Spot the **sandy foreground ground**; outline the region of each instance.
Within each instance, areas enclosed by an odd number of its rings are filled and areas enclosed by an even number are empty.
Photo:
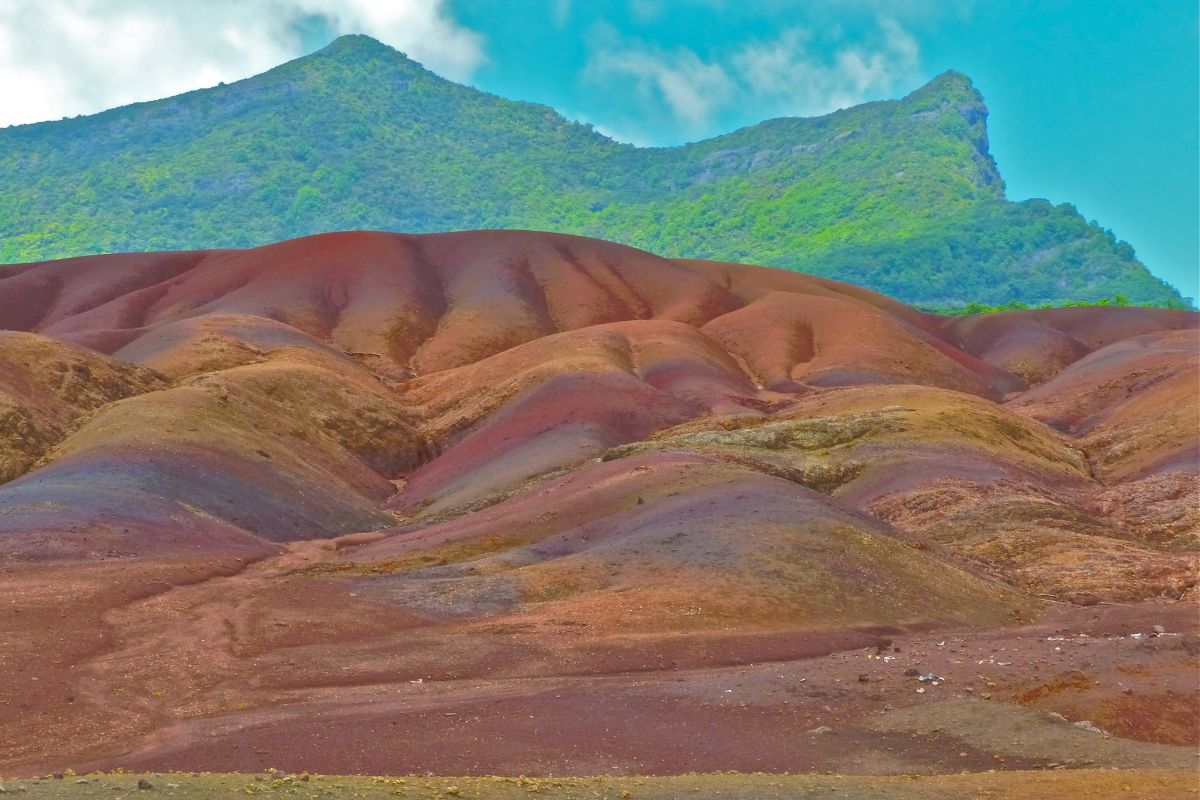
[[[738,774],[696,774],[666,777],[524,778],[333,777],[316,775],[175,773],[74,775],[5,784],[5,792],[24,798],[109,798],[129,793],[145,797],[163,796],[185,800],[222,797],[333,798],[477,798],[481,800],[513,800],[530,797],[665,800],[672,798],[710,798],[714,800],[768,800],[772,798],[835,798],[839,800],[958,800],[1019,797],[1028,800],[1056,800],[1075,797],[1163,800],[1200,796],[1196,777],[1193,773],[1138,770],[1078,770],[1058,773],[1016,772],[939,776],[867,777],[808,775]]]

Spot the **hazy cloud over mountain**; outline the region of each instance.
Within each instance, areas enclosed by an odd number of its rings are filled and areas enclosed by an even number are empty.
[[[584,72],[585,79],[597,83],[631,84],[631,101],[625,120],[612,120],[620,138],[637,142],[654,139],[646,134],[667,114],[701,134],[716,115],[729,108],[751,107],[768,116],[811,116],[887,96],[916,79],[921,60],[918,42],[894,19],[880,16],[873,27],[851,40],[838,30],[820,31],[803,27],[786,28],[776,38],[745,42],[736,48],[705,58],[687,47],[668,49],[623,36],[610,26],[598,25],[591,36],[591,53]]]
[[[0,4],[0,85],[3,89],[0,125],[31,122],[96,111],[136,101],[153,99],[255,74],[315,48],[305,38],[312,34],[321,41],[342,33],[367,33],[405,52],[439,73],[456,80],[468,79],[485,58],[483,36],[456,23],[441,0],[207,0],[203,2],[167,2],[148,0],[6,0]]]

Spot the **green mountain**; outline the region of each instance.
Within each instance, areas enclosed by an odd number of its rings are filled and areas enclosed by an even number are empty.
[[[662,254],[769,264],[853,281],[917,303],[1089,300],[1119,294],[1140,303],[1180,303],[1178,292],[1146,271],[1129,246],[1081,217],[1073,207],[1035,200],[1012,204],[988,149],[985,104],[966,76],[949,71],[900,101],[874,102],[813,119],[774,119],[727,135],[679,147],[645,149],[618,143],[541,105],[511,101],[442,79],[402,54],[365,36],[346,36],[320,51],[244,81],[89,116],[0,129],[0,262],[9,263],[99,252],[249,246],[320,231],[365,228],[416,232],[476,228],[528,228],[576,233],[624,242]]]

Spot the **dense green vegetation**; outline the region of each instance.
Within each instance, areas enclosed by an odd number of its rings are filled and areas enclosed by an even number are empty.
[[[975,301],[955,306],[939,306],[921,305],[917,306],[920,310],[946,316],[960,316],[1020,310],[1085,307],[1125,307],[1133,305],[1129,298],[1123,295],[1114,295],[1113,297],[1096,300],[1080,300],[1053,302],[1046,302],[1034,305],[1015,300],[1011,300],[1002,304],[991,305]],[[1190,310],[1192,305],[1183,301],[1170,300],[1162,303],[1140,304],[1164,308],[1182,310]]]
[[[91,116],[0,130],[0,262],[9,263],[97,252],[255,245],[319,231],[357,228],[420,231],[502,227],[565,231],[626,242],[661,254],[763,263],[854,281],[910,301],[953,306],[976,302],[1090,300],[1121,294],[1138,303],[1180,303],[1178,292],[1149,274],[1129,246],[1080,216],[1073,207],[1037,201],[1010,203],[987,145],[986,106],[965,76],[948,72],[902,100],[867,104],[815,119],[776,119],[717,138],[675,148],[641,148],[619,144],[542,106],[510,101],[441,79],[395,51],[365,37],[343,37],[324,50],[245,81]]]

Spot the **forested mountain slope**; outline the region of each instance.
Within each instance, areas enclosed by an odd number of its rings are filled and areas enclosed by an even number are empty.
[[[679,147],[641,148],[616,142],[541,105],[511,101],[442,79],[396,51],[366,36],[347,36],[318,52],[246,80],[90,116],[0,129],[0,261],[10,263],[101,252],[249,246],[315,232],[358,228],[417,232],[481,228],[526,228],[598,236],[668,255],[770,264],[856,282],[916,303],[1088,300],[1120,294],[1137,303],[1178,304],[1179,293],[1150,274],[1127,245],[1081,217],[1071,205],[1005,201],[1004,184],[988,149],[985,104],[966,76],[949,71],[900,101],[874,102],[813,119],[777,118],[727,135]]]

